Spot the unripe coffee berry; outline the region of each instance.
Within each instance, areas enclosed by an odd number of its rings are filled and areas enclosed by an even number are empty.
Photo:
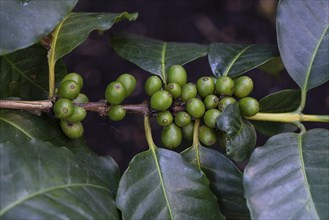
[[[156,117],[156,119],[157,123],[161,126],[168,126],[173,122],[173,118],[172,114],[168,111],[162,111],[164,112],[159,112]]]
[[[155,92],[159,91],[162,87],[162,81],[159,77],[154,75],[154,76],[149,77],[146,81],[145,84],[144,89],[145,87],[145,91],[147,95],[152,96]]]
[[[247,76],[242,76],[234,80],[235,89],[234,94],[236,97],[241,98],[245,97],[249,95],[253,89],[253,82],[251,78]]]
[[[62,98],[58,100],[57,100],[54,105],[53,108],[54,113],[57,118],[64,119],[69,118],[74,112],[74,106],[71,100]]]
[[[183,137],[187,139],[188,140],[192,140],[193,138],[194,124],[195,123],[191,122],[190,123],[182,128]]]
[[[168,85],[167,83],[166,89],[172,96],[175,99],[179,98],[181,94],[181,88],[179,84],[175,83],[169,83]]]
[[[108,114],[109,119],[113,121],[119,121],[123,119],[126,115],[126,110],[120,105],[116,105],[114,106],[113,106],[109,109]]]
[[[76,73],[70,73],[68,74],[62,79],[61,84],[66,81],[70,80],[74,81],[79,85],[80,89],[83,87],[83,79],[80,74]]]
[[[180,127],[183,127],[187,125],[191,122],[191,117],[187,112],[184,111],[177,113],[175,116],[174,120],[176,125]]]
[[[76,103],[87,103],[89,102],[89,98],[84,94],[83,93],[79,93],[79,95],[71,102]]]
[[[117,81],[113,81],[115,82],[111,82],[107,87],[105,91],[105,96],[108,103],[112,105],[117,105],[119,104],[125,99],[126,95],[126,90],[123,84]]]
[[[199,127],[199,129],[198,134],[200,142],[206,146],[210,146],[216,143],[217,139],[217,135],[215,130],[204,125],[203,125]]]
[[[196,98],[192,98],[187,102],[186,107],[187,112],[193,117],[196,118],[200,118],[204,115],[205,111],[205,107],[203,103],[200,99]]]
[[[239,103],[239,108],[242,116],[250,117],[256,115],[259,111],[259,102],[255,99],[251,97],[245,97],[241,99],[240,99],[238,103]]]
[[[60,125],[63,132],[66,136],[72,139],[76,139],[81,137],[83,135],[84,131],[84,130],[83,126],[81,122],[70,122],[63,120],[61,120]]]
[[[217,108],[219,102],[219,98],[215,95],[211,94],[207,96],[204,100],[204,102],[206,109],[212,109]]]
[[[225,106],[229,106],[228,105],[233,103],[237,101],[233,98],[231,97],[226,97],[224,98],[219,101],[218,108],[221,112],[227,107]]]
[[[58,88],[58,93],[61,98],[65,98],[68,99],[73,100],[79,95],[80,91],[80,87],[75,81],[71,80],[67,80],[63,82],[60,85],[59,90]]]
[[[235,88],[234,87],[234,82],[230,77],[226,76],[222,76],[218,78],[216,82],[216,90],[217,94],[221,95],[222,94],[228,96],[232,96],[234,92]]]
[[[182,132],[180,128],[176,125],[173,122],[172,124],[168,126],[163,128],[161,135],[161,141],[164,146],[171,149],[176,147],[179,146],[182,140]]]
[[[126,73],[121,75],[117,78],[117,81],[121,82],[124,86],[126,90],[126,97],[130,96],[134,89],[135,89],[136,85],[136,80],[134,76],[130,74]]]
[[[187,81],[187,76],[186,71],[183,66],[179,65],[174,65],[169,68],[167,76],[167,82],[170,83],[176,83],[180,85],[181,87],[185,85]]]
[[[220,111],[217,109],[211,109],[207,111],[206,111],[204,116],[203,118],[204,122],[207,126],[211,128],[215,128],[216,126],[216,122],[217,118],[220,114]]]
[[[79,106],[74,106],[74,111],[72,115],[69,118],[65,119],[70,122],[79,122],[83,120],[84,120],[84,117],[85,119],[87,113],[85,109]]]
[[[186,102],[192,98],[196,97],[197,93],[197,89],[195,84],[191,83],[189,83],[185,84],[182,88],[181,99],[183,102]]]
[[[173,100],[171,95],[168,91],[162,90],[156,92],[152,95],[150,100],[151,108],[158,111],[164,111],[168,109],[172,104]]]
[[[197,89],[198,93],[201,98],[205,98],[208,95],[213,94],[215,89],[215,85],[213,79],[210,77],[202,77],[197,80]]]

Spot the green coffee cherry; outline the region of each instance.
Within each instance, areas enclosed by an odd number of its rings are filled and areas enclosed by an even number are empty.
[[[59,90],[58,88],[58,93],[61,98],[65,98],[68,99],[73,100],[79,95],[80,91],[80,87],[75,81],[71,80],[67,80],[63,82],[60,85]]]
[[[231,97],[226,97],[224,98],[219,101],[218,108],[221,112],[227,107],[225,106],[229,106],[228,105],[233,103],[237,101],[233,98]]]
[[[195,84],[191,83],[189,83],[185,84],[182,88],[181,99],[183,102],[186,102],[192,98],[195,98],[197,94],[197,89]]]
[[[115,121],[119,121],[123,119],[126,115],[126,110],[120,105],[116,105],[112,107],[111,107],[108,112],[108,116],[110,120]]]
[[[234,92],[235,88],[234,87],[234,82],[230,77],[226,76],[222,76],[218,78],[216,82],[216,90],[217,94],[221,95],[222,94],[228,96],[232,96]]]
[[[83,93],[79,93],[79,95],[71,102],[76,103],[87,103],[89,102],[89,98],[84,94]]]
[[[54,105],[53,108],[54,113],[57,118],[64,119],[69,118],[74,112],[74,106],[71,100],[62,98],[58,100],[57,100]]]
[[[211,128],[215,128],[216,126],[216,122],[217,118],[220,114],[220,111],[217,109],[211,109],[207,111],[206,111],[204,116],[203,118],[204,122],[207,126]]]
[[[130,96],[135,88],[136,86],[136,80],[134,76],[130,74],[126,73],[124,74],[123,74],[118,77],[116,81],[117,81],[121,82],[124,86],[126,90],[126,97]]]
[[[83,79],[80,74],[76,73],[72,72],[74,73],[70,73],[68,74],[62,79],[61,84],[66,81],[71,80],[76,82],[79,86],[81,89],[83,86]]]
[[[161,135],[161,141],[163,145],[167,148],[174,148],[180,145],[180,144],[182,140],[182,132],[180,128],[176,125],[173,122],[172,124],[168,126],[163,128]]]
[[[215,95],[211,94],[207,96],[206,97],[204,100],[204,102],[206,109],[212,109],[217,108],[219,102],[219,98]]]
[[[183,111],[178,113],[177,113],[174,119],[176,125],[182,128],[183,127],[187,125],[191,122],[191,117],[187,112]]]
[[[151,108],[158,111],[164,111],[168,109],[172,104],[173,100],[171,95],[168,91],[162,90],[156,92],[152,95],[150,100]]]
[[[193,117],[196,118],[200,118],[204,115],[205,111],[205,106],[201,100],[197,98],[192,98],[187,102],[186,107],[187,112]]]
[[[200,142],[206,146],[210,146],[214,144],[217,140],[217,135],[215,130],[204,125],[203,125],[199,127],[199,129],[198,133]]]
[[[159,91],[162,87],[162,81],[159,77],[154,75],[154,76],[149,77],[146,81],[145,84],[144,89],[145,87],[145,91],[147,95],[152,96],[155,92]]]
[[[251,97],[245,97],[241,99],[240,99],[238,103],[239,103],[239,108],[242,116],[250,117],[256,115],[259,111],[259,102],[255,99]]]
[[[105,91],[105,96],[108,103],[112,105],[117,105],[119,104],[125,99],[126,95],[126,90],[124,86],[121,82],[115,81],[113,82],[111,82],[107,87]]]
[[[169,83],[168,85],[167,83],[166,89],[172,96],[175,99],[179,98],[181,94],[181,90],[182,92],[180,85],[176,83]]]
[[[208,95],[213,94],[215,89],[215,85],[213,79],[210,77],[202,77],[197,80],[197,89],[198,93],[201,98],[205,98]]]
[[[66,120],[70,122],[79,122],[85,119],[85,118],[87,114],[86,110],[82,107],[78,106],[74,106],[74,111],[72,115],[68,118]]]
[[[242,76],[234,80],[235,89],[234,94],[236,97],[241,98],[245,97],[249,95],[253,89],[253,82],[251,78],[247,76]]]
[[[183,66],[179,65],[174,65],[170,67],[167,74],[167,82],[170,83],[176,83],[180,85],[181,87],[185,85],[187,81],[187,76],[186,71]]]
[[[61,120],[60,125],[63,132],[66,136],[72,139],[76,139],[79,138],[83,135],[84,131],[84,130],[83,126],[81,122],[70,122],[63,120]]]
[[[162,111],[164,112],[159,112],[156,117],[156,119],[157,123],[161,126],[168,126],[173,122],[173,118],[172,114],[168,111]]]
[[[194,123],[192,122],[190,122],[190,123],[182,128],[183,137],[187,139],[188,140],[192,140],[193,138]]]

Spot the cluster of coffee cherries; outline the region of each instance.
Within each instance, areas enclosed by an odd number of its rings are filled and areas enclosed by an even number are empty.
[[[163,86],[163,82],[159,77],[155,75],[148,78],[145,84],[145,91],[150,97],[150,103],[151,107],[156,113],[156,119],[158,124],[163,127],[161,135],[161,140],[163,145],[168,148],[174,148],[180,145],[183,136],[188,139],[193,139],[194,119],[203,119],[198,131],[198,135],[200,142],[207,146],[213,145],[217,140],[218,134],[216,130],[216,120],[227,105],[236,102],[236,98],[239,98],[239,107],[242,115],[248,117],[257,114],[259,110],[259,104],[257,100],[248,96],[253,88],[253,83],[252,79],[246,76],[239,77],[234,80],[227,76],[222,76],[217,79],[215,77],[205,76],[198,79],[196,84],[187,81],[187,74],[185,69],[180,65],[173,65],[168,69],[167,76],[167,85]],[[177,106],[183,108],[178,111],[172,108]]]
[[[83,80],[81,76],[77,73],[70,73],[64,77],[60,83],[59,87],[57,91],[58,98],[55,103],[53,109],[56,118],[60,118],[60,125],[62,130],[65,135],[72,139],[78,138],[82,136],[84,132],[83,126],[81,122],[86,116],[86,110],[82,107],[75,105],[77,103],[85,103],[89,102],[88,97],[84,94],[79,92],[83,85]]]
[[[108,110],[107,114],[110,120],[114,121],[118,121],[123,119],[126,115],[126,110],[120,105],[124,100],[126,98],[131,95],[131,94],[134,90],[136,86],[136,80],[134,76],[130,74],[126,73],[120,75],[116,80],[108,84],[108,85],[105,91],[105,97],[107,101],[107,103],[111,105],[110,109]]]

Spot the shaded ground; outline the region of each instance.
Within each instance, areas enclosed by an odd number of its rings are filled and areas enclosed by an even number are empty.
[[[139,17],[137,21],[129,23],[123,22],[116,25],[110,30],[101,35],[94,31],[87,41],[64,59],[70,71],[75,71],[83,75],[85,82],[83,92],[87,94],[93,102],[104,98],[104,92],[108,83],[114,80],[119,75],[125,72],[133,74],[138,80],[137,88],[131,97],[127,99],[125,103],[139,103],[147,98],[143,89],[144,83],[149,74],[141,69],[116,55],[109,45],[108,34],[123,31],[153,38],[164,41],[191,42],[203,44],[208,44],[212,42],[231,42],[269,44],[276,44],[275,17],[276,1],[272,0],[204,0],[200,1],[176,0],[136,0],[132,1],[124,0],[116,1],[94,0],[80,0],[74,11],[95,12],[139,12]],[[138,152],[147,149],[143,128],[143,117],[135,115],[128,115],[122,122],[112,122],[93,113],[89,113],[84,123],[88,145],[97,153],[111,155],[119,165],[122,170],[126,168],[132,157]],[[255,70],[248,74],[254,79],[256,87],[252,95],[258,99],[270,93],[284,89],[297,87],[291,79],[284,71],[279,79]],[[328,114],[329,104],[329,95],[328,82],[319,88],[310,91],[307,106],[304,113]],[[211,74],[207,59],[203,58],[186,65],[190,81],[195,82],[198,77]],[[158,137],[161,129],[154,124],[154,138],[159,145]],[[308,128],[329,126],[324,124],[309,123]],[[267,139],[259,135],[258,145],[262,145]]]

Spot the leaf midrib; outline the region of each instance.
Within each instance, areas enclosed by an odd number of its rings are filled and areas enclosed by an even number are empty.
[[[237,54],[230,62],[228,66],[223,74],[223,76],[227,76],[228,73],[237,59],[247,50],[254,45],[250,45],[246,47]]]
[[[321,35],[320,39],[319,39],[315,48],[311,57],[311,59],[306,72],[306,78],[302,89],[304,93],[307,91],[308,84],[311,73],[311,72],[316,55],[323,40],[325,35],[329,28],[329,22]]]
[[[310,201],[312,203],[312,207],[315,211],[316,210],[312,195],[310,189],[307,176],[306,173],[304,159],[303,154],[302,139],[303,133],[299,134],[298,134],[297,138],[298,148],[299,157],[301,162],[301,168],[303,177],[305,181],[304,182],[305,187],[308,195],[309,195],[307,201]],[[316,211],[317,217],[317,219],[320,219],[317,212]]]
[[[111,191],[101,186],[96,185],[92,184],[85,183],[81,183],[79,184],[70,184],[60,185],[53,187],[41,190],[33,193],[14,202],[8,205],[0,211],[0,217],[4,215],[5,213],[11,209],[12,209],[24,202],[30,199],[43,194],[49,192],[56,190],[59,190],[74,187],[89,187],[101,189],[111,193]]]
[[[6,119],[2,117],[0,117],[0,120],[4,121],[4,122],[9,124],[9,125],[14,127],[16,128],[29,138],[31,139],[35,138],[34,137],[22,128],[21,127]]]
[[[31,79],[25,75],[23,71],[18,68],[7,56],[3,56],[4,60],[8,63],[10,63],[8,64],[14,68],[12,69],[14,69],[24,78],[28,81],[32,83],[32,84],[40,89],[45,92],[47,92],[44,88],[36,83]]]
[[[165,68],[165,61],[166,51],[167,43],[165,42],[164,41],[161,53],[161,67],[162,75],[161,73],[164,82],[165,82],[166,85],[166,79],[167,81],[166,77]]]
[[[170,215],[170,219],[174,220],[173,219],[175,218],[173,218],[173,214],[171,208],[168,197],[167,198],[167,193],[166,189],[164,185],[163,179],[161,171],[160,166],[156,152],[156,151],[155,147],[151,147],[153,148],[150,148],[153,155],[154,160],[156,165],[157,170],[160,181],[160,183],[164,196],[168,209],[169,215]]]

